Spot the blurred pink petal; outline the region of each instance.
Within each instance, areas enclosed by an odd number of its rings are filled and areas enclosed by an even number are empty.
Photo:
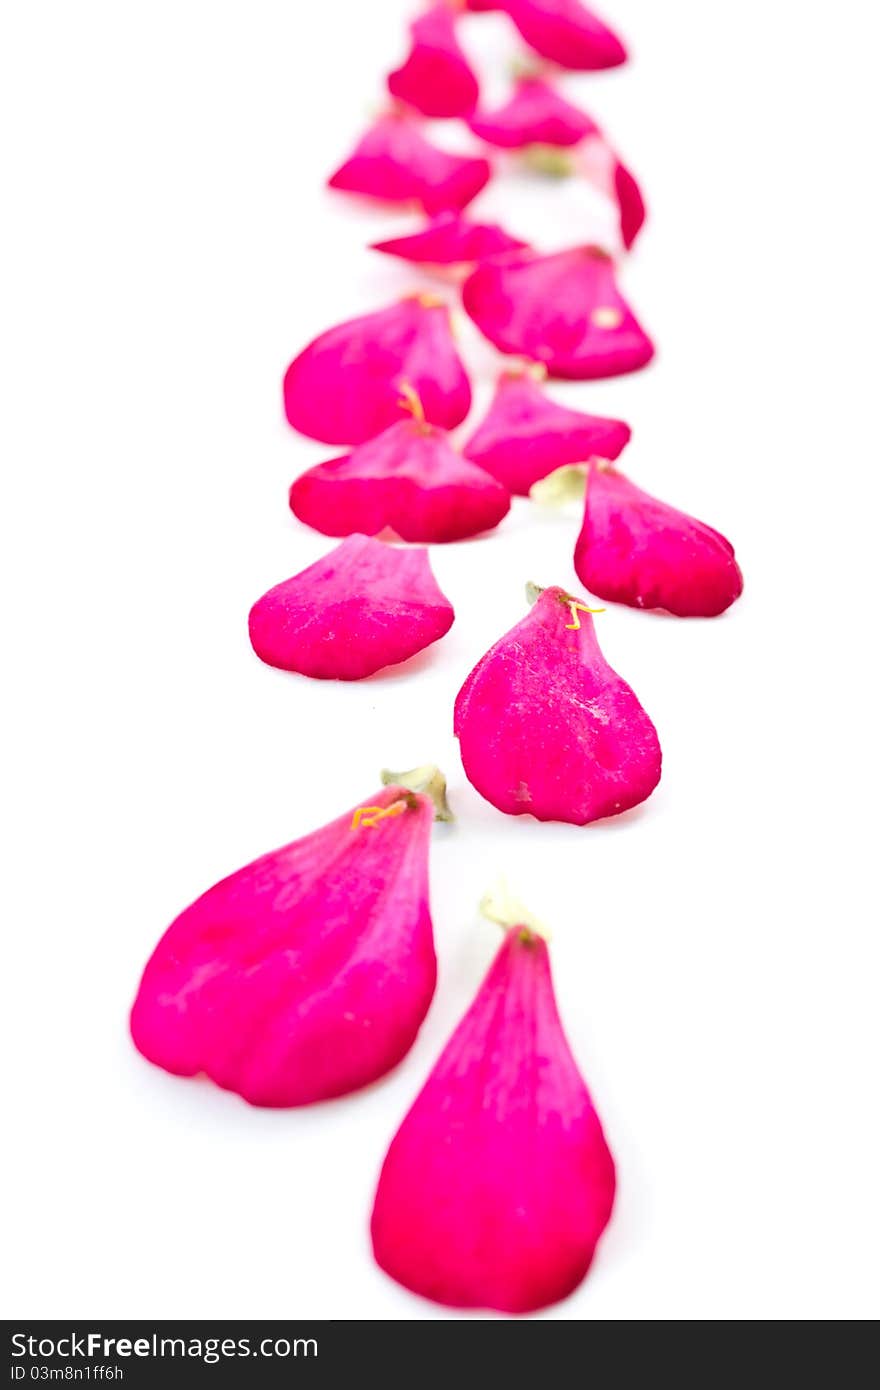
[[[442,0],[412,22],[410,28],[412,42],[410,53],[402,66],[388,76],[387,84],[392,95],[414,107],[426,116],[438,118],[467,116],[475,109],[479,94],[478,82],[456,37],[454,8]]]
[[[438,587],[424,549],[403,549],[354,533],[330,553],[294,577],[272,588],[256,602],[249,615],[249,636],[255,652],[268,665],[321,679],[357,680],[389,666],[403,662],[442,637],[454,623],[454,610]]]
[[[621,40],[593,13],[577,0],[505,0],[501,6],[511,18],[525,40],[537,53],[565,68],[584,70],[597,70],[616,66],[626,62],[627,52]]]
[[[589,466],[583,523],[575,551],[575,569],[583,584],[598,597],[638,608],[662,609],[679,616],[713,617],[725,611],[742,593],[743,579],[731,545],[724,536],[698,520],[645,493],[616,470],[595,461]]]
[[[554,994],[547,944],[529,928],[511,927],[471,1007],[455,1031],[392,1142],[381,1171],[370,1228],[376,1260],[388,1274],[415,1293],[453,1307],[489,1308],[520,1315],[565,1299],[585,1277],[612,1210],[615,1190],[614,1164],[597,1115],[562,1028]]]
[[[471,403],[470,385],[455,348],[447,305],[428,295],[411,296],[381,310],[344,322],[320,335],[297,356],[288,368],[284,380],[284,401],[288,423],[302,433],[330,444],[359,444],[410,413],[402,389],[408,383],[418,395],[427,421],[451,429],[465,418]]]
[[[618,160],[614,173],[614,183],[615,195],[620,214],[620,226],[621,236],[625,249],[630,249],[646,218],[646,207],[638,184],[630,171]]]
[[[418,232],[405,236],[374,243],[372,249],[416,263],[438,265],[476,264],[487,258],[509,251],[524,249],[528,244],[511,236],[498,225],[472,222],[453,213],[445,213],[440,215]]]
[[[578,173],[601,194],[609,199],[617,209],[621,241],[625,249],[630,250],[646,218],[646,209],[640,189],[632,173],[625,167],[604,135],[599,132],[585,140],[572,157],[572,172]]]
[[[202,1074],[257,1106],[298,1106],[340,1095],[367,1085],[394,1067],[411,1047],[434,994],[436,967],[428,899],[428,850],[434,806],[430,796],[384,786],[369,802],[326,826],[251,863],[207,891],[172,923],[158,944],[144,972],[130,1018],[134,1045],[149,1061],[179,1076]]]
[[[542,590],[528,615],[488,651],[468,677],[455,700],[455,729],[467,778],[489,802],[508,815],[530,814],[541,820],[557,820],[581,825],[625,811],[647,799],[661,778],[661,752],[655,728],[628,684],[607,664],[600,649],[589,609],[559,587]]]
[[[329,179],[329,187],[390,202],[415,202],[430,216],[445,210],[461,211],[489,181],[491,167],[485,158],[455,155],[438,148],[425,138],[416,119],[403,113],[394,112],[380,117],[366,133],[350,157]]]
[[[517,149],[533,144],[567,147],[575,145],[586,136],[598,132],[592,119],[569,102],[546,81],[533,75],[517,79],[513,95],[504,105],[492,112],[480,111],[467,122],[474,134],[491,144],[508,149]]]
[[[465,282],[462,293],[465,310],[489,340],[503,352],[518,354],[545,365],[550,376],[565,378],[602,378],[633,371],[645,366],[654,355],[654,347],[617,288],[612,261],[601,249],[587,246],[543,256],[524,253],[482,264]]]
[[[631,437],[630,426],[619,420],[586,414],[560,405],[547,396],[530,372],[503,372],[498,381],[494,398],[484,419],[463,447],[464,455],[494,476],[513,493],[527,496],[533,484],[564,465],[584,462],[594,456],[612,460],[618,457]]]

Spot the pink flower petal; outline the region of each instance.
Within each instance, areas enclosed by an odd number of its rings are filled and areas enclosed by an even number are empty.
[[[329,187],[367,196],[388,202],[416,202],[431,216],[446,210],[461,211],[487,183],[491,173],[489,162],[482,158],[451,154],[431,144],[422,134],[416,120],[402,113],[391,113],[380,118],[366,133],[351,156],[329,179]]]
[[[583,142],[573,156],[573,171],[578,172],[604,196],[617,206],[621,240],[625,249],[630,249],[646,219],[646,209],[640,189],[632,173],[625,167],[604,135],[598,132]]]
[[[594,125],[573,150],[564,151],[548,143],[524,145],[521,156],[532,171],[558,178],[579,175],[617,208],[622,249],[630,250],[646,218],[646,209],[640,189],[633,175],[622,163],[602,132]]]
[[[456,37],[454,11],[448,3],[437,3],[410,24],[412,47],[404,65],[389,75],[387,84],[392,95],[414,107],[426,116],[435,118],[468,116],[474,109],[479,95],[477,80]]]
[[[527,243],[510,236],[499,225],[475,223],[453,213],[446,213],[437,217],[419,232],[406,236],[373,243],[372,249],[416,263],[442,265],[475,264],[501,253],[525,248]]]
[[[528,928],[511,928],[471,1008],[463,1018],[393,1140],[381,1171],[371,1224],[374,1253],[379,1265],[406,1288],[445,1305],[527,1313],[566,1298],[585,1277],[612,1209],[615,1189],[614,1165],[599,1120],[564,1033],[557,1010],[546,943]]]
[[[562,466],[586,461],[594,456],[616,460],[632,436],[629,426],[619,420],[585,414],[558,404],[548,397],[529,372],[501,374],[487,415],[463,448],[464,455],[496,478],[513,493],[527,495],[534,484]]]
[[[528,76],[517,79],[513,96],[495,112],[478,112],[468,123],[473,133],[489,143],[503,148],[518,149],[533,144],[567,147],[575,145],[586,136],[598,132],[592,119],[569,102],[547,82],[538,77]]]
[[[594,14],[577,0],[504,0],[502,7],[509,15],[525,40],[540,55],[566,68],[582,70],[595,70],[618,66],[626,61],[627,53],[622,41]]]
[[[269,665],[320,679],[357,680],[404,661],[445,635],[454,621],[454,611],[435,581],[425,549],[400,549],[364,535],[354,534],[312,566],[268,591],[250,610],[249,633],[254,652]]]
[[[496,526],[510,509],[509,492],[494,478],[453,450],[446,433],[416,420],[398,423],[345,456],[315,466],[296,479],[290,491],[290,507],[301,521],[328,535],[345,535],[355,531],[374,536],[388,527],[408,542],[448,542],[476,535]]]
[[[464,309],[490,341],[503,352],[518,354],[545,365],[550,376],[579,379],[609,377],[643,368],[654,355],[654,347],[617,288],[612,260],[596,247],[583,247],[543,256],[525,253],[480,265],[462,286]]]
[[[288,367],[284,381],[284,400],[288,422],[301,433],[331,444],[359,444],[409,414],[401,391],[407,382],[418,394],[428,421],[451,429],[465,418],[470,406],[471,394],[468,380],[455,348],[447,305],[424,295],[410,297],[379,311],[344,322],[315,338]]]
[[[340,1095],[369,1084],[395,1066],[412,1045],[435,990],[436,966],[428,901],[427,860],[434,805],[429,797],[386,786],[367,802],[374,813],[349,812],[327,826],[257,860],[211,888],[176,919],[162,937],[145,970],[132,1011],[131,1030],[136,1047],[150,1061],[176,1075],[202,1074],[258,1106],[297,1106]],[[403,800],[402,812],[376,818],[375,809],[387,810]]]
[[[584,585],[599,597],[642,609],[662,609],[679,616],[713,617],[723,612],[740,596],[744,583],[730,543],[718,532],[694,518],[643,492],[618,471],[594,461],[589,467],[584,517],[575,552],[575,569]]]
[[[503,812],[582,824],[624,812],[647,798],[660,780],[661,753],[655,728],[629,686],[606,663],[599,647],[590,612],[559,587],[542,590],[529,615],[492,647],[467,678],[455,702],[455,728],[467,777],[481,795]]]
[[[630,249],[644,223],[646,216],[646,209],[643,197],[636,179],[626,167],[618,161],[615,168],[614,179],[615,196],[620,213],[620,224],[621,236],[625,249]]]

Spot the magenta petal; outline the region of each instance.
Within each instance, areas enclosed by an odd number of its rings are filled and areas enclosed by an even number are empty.
[[[551,376],[580,379],[609,377],[640,369],[652,359],[655,349],[617,288],[612,260],[595,247],[584,247],[543,256],[524,254],[480,265],[464,284],[462,292],[465,310],[485,335],[500,351],[524,356],[544,364]]]
[[[567,1297],[584,1278],[611,1213],[615,1190],[614,1165],[596,1112],[566,1038],[557,1011],[546,943],[526,928],[511,928],[473,1004],[459,1025],[394,1138],[381,1171],[371,1222],[374,1256],[385,1271],[410,1290],[446,1305],[527,1313]]]
[[[386,85],[394,96],[414,107],[426,116],[437,118],[466,116],[474,110],[479,94],[478,83],[457,40],[453,10],[448,3],[438,3],[410,24],[412,47],[404,65],[389,75]]]
[[[533,484],[564,465],[584,462],[595,456],[611,460],[618,457],[631,438],[631,428],[622,421],[587,414],[561,406],[548,397],[530,374],[503,373],[499,379],[494,397],[485,418],[463,448],[464,455],[494,476],[513,493],[527,496]]]
[[[427,421],[451,429],[465,418],[471,403],[470,385],[454,345],[447,306],[424,295],[403,300],[385,309],[344,322],[315,338],[288,367],[284,381],[284,399],[288,423],[302,433],[330,444],[359,444],[409,414],[402,392],[407,385],[418,394]]]
[[[437,217],[419,232],[406,236],[373,243],[372,249],[416,263],[440,265],[475,264],[501,253],[525,248],[527,243],[510,236],[499,225],[474,223],[453,213],[446,213]]]
[[[726,610],[742,593],[743,581],[731,544],[721,534],[696,519],[645,493],[616,470],[593,463],[589,470],[583,525],[575,549],[575,568],[583,584],[596,596],[638,608],[662,609],[681,617],[714,617]]]
[[[504,0],[503,6],[528,44],[540,55],[566,68],[582,70],[597,70],[616,66],[626,62],[627,52],[621,40],[594,14],[577,0]]]
[[[492,172],[486,159],[452,154],[432,145],[422,134],[415,120],[403,114],[393,113],[378,119],[364,136],[351,156],[329,179],[330,187],[391,202],[417,202],[429,216],[447,210],[461,211],[485,185]]]
[[[646,207],[639,186],[632,174],[622,163],[617,162],[614,174],[615,193],[620,212],[620,221],[621,237],[626,250],[631,247],[646,218]]]
[[[630,687],[609,667],[601,653],[590,612],[556,586],[542,591],[527,617],[492,647],[467,678],[455,702],[455,728],[467,777],[482,796],[503,812],[582,824],[621,813],[648,798],[660,779],[661,753],[655,728]]]
[[[367,804],[384,809],[404,799],[403,812],[354,825],[351,811],[325,827],[251,863],[207,891],[170,925],[147,964],[130,1017],[134,1045],[147,1059],[175,1075],[203,1074],[257,1106],[296,1106],[340,1095],[368,1084],[391,1069],[411,1047],[434,994],[436,966],[429,909],[427,864],[433,805],[429,797],[386,786]]]
[[[290,507],[301,521],[328,535],[345,535],[355,531],[374,535],[389,527],[405,540],[419,542],[449,542],[473,536],[496,526],[510,509],[510,494],[496,479],[455,452],[444,432],[412,420],[394,425],[348,455],[318,465],[306,471],[290,488]]]
[[[321,679],[355,680],[406,660],[442,637],[453,624],[454,611],[435,581],[425,549],[399,549],[363,535],[353,535],[309,568],[270,590],[253,606],[249,616],[250,639],[255,652],[266,664]]]
[[[575,145],[587,135],[597,133],[597,127],[591,118],[569,102],[547,82],[537,77],[523,77],[517,81],[513,96],[501,107],[493,112],[478,112],[469,122],[470,129],[482,139],[499,147],[517,149],[533,144],[567,147]]]

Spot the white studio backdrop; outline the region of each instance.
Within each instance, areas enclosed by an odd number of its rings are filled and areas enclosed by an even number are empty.
[[[452,1317],[393,1285],[372,1263],[366,1228],[376,1176],[389,1139],[486,969],[499,937],[475,906],[499,874],[550,926],[559,1006],[619,1164],[617,1210],[586,1284],[546,1316],[566,1319],[841,1318],[876,1314],[876,930],[871,922],[876,712],[867,684],[877,645],[871,549],[876,555],[876,232],[870,226],[872,56],[880,36],[873,6],[746,0],[734,9],[688,0],[605,0],[605,15],[631,42],[632,62],[610,74],[566,76],[562,86],[605,127],[644,185],[651,213],[621,283],[660,350],[648,372],[605,383],[559,386],[557,398],[633,424],[625,469],[637,482],[719,527],[736,543],[746,595],[720,621],[684,622],[612,607],[597,622],[606,657],[633,685],[661,733],[665,775],[657,792],[638,812],[585,829],[502,817],[467,785],[451,731],[453,697],[471,666],[525,611],[524,582],[576,584],[570,559],[579,519],[520,502],[493,536],[432,551],[435,573],[458,613],[451,635],[412,665],[353,686],[311,682],[265,668],[250,651],[245,622],[251,601],[331,547],[290,517],[285,490],[297,472],[335,451],[293,435],[282,419],[279,382],[287,362],[317,331],[423,284],[421,275],[364,248],[411,222],[322,189],[382,97],[382,74],[401,59],[412,0],[33,2],[5,7],[0,55],[3,128],[3,405],[6,869],[4,875],[6,1315],[35,1317]],[[434,836],[431,893],[441,974],[435,1002],[413,1052],[385,1082],[347,1100],[302,1111],[260,1112],[206,1084],[177,1081],[144,1063],[127,1040],[126,1015],[144,961],[169,920],[214,880],[373,793],[380,768],[428,761],[446,769],[457,823]],[[474,205],[550,248],[602,235],[603,210],[544,184],[513,178]],[[462,36],[498,82],[517,44],[501,17],[471,17]],[[499,360],[462,324],[481,412]]]

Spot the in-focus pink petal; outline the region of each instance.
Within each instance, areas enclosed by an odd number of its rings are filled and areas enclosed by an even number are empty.
[[[414,107],[426,116],[434,118],[465,117],[474,110],[479,94],[478,82],[458,41],[455,29],[455,11],[446,0],[441,0],[410,24],[411,48],[404,64],[388,76],[388,88],[395,97]]]
[[[501,7],[507,12],[528,44],[540,55],[566,68],[582,70],[595,70],[618,66],[626,61],[627,53],[622,41],[593,13],[577,0],[505,0]]]
[[[714,617],[726,610],[741,594],[744,581],[729,541],[711,527],[642,491],[621,473],[595,461],[589,467],[583,524],[575,549],[575,568],[583,584],[596,596],[638,608],[662,609],[681,617]]]
[[[653,345],[617,288],[612,260],[597,247],[583,247],[544,256],[522,253],[480,265],[462,286],[464,309],[490,341],[503,352],[521,355],[545,365],[550,376],[580,379],[610,377],[643,368],[654,356]]]
[[[575,145],[588,135],[597,133],[597,127],[590,117],[569,102],[546,81],[540,77],[528,76],[517,79],[512,97],[499,108],[491,112],[478,112],[469,122],[472,132],[489,143],[503,148],[518,149],[533,144],[567,147]]]
[[[486,416],[463,448],[464,455],[494,476],[514,494],[527,495],[534,484],[562,466],[583,462],[595,456],[611,460],[618,457],[631,438],[631,428],[622,421],[583,413],[558,404],[547,395],[529,372],[501,374],[494,397]]]
[[[506,814],[533,814],[538,820],[557,820],[581,825],[625,811],[645,800],[660,781],[661,753],[656,730],[629,685],[606,663],[599,646],[590,612],[559,587],[542,590],[529,614],[485,654],[462,686],[455,704],[455,730],[466,775],[481,795]]]
[[[392,1142],[381,1172],[371,1222],[374,1252],[380,1267],[406,1287],[441,1304],[527,1313],[565,1298],[583,1280],[612,1210],[615,1188],[614,1165],[597,1115],[562,1028],[556,1006],[546,943],[529,929],[511,928],[472,1006],[456,1030]]]
[[[443,636],[454,622],[453,608],[437,586],[425,549],[401,549],[356,533],[312,566],[268,591],[253,607],[249,616],[249,634],[254,651],[266,664],[321,679],[356,680],[408,659]]]
[[[396,1065],[412,1045],[435,990],[436,966],[428,901],[428,848],[433,812],[431,798],[387,786],[364,804],[385,810],[404,799],[403,811],[383,817],[365,815],[356,826],[354,810],[319,830],[249,864],[211,888],[170,925],[147,964],[132,1011],[131,1030],[136,1047],[152,1063],[181,1076],[200,1074],[260,1106],[297,1106],[337,1096],[367,1085]]]
[[[421,132],[417,120],[403,113],[394,112],[381,117],[371,126],[348,159],[329,179],[329,187],[389,202],[416,202],[430,216],[448,210],[461,211],[486,184],[492,171],[488,161],[482,158],[451,154],[430,143]]]
[[[428,296],[412,296],[379,311],[349,320],[323,333],[306,347],[288,367],[284,381],[284,401],[289,424],[302,433],[330,444],[359,444],[410,413],[402,392],[407,383],[419,396],[427,421],[451,429],[465,418],[471,404],[470,386],[452,337],[448,307]]]
[[[525,248],[528,244],[511,236],[496,224],[483,224],[470,221],[453,213],[445,213],[440,215],[418,232],[372,244],[372,249],[416,263],[432,265],[473,265],[500,254]]]
[[[328,535],[345,535],[355,531],[374,536],[388,527],[404,540],[425,543],[453,541],[476,535],[496,526],[510,509],[509,492],[493,476],[455,452],[444,431],[412,420],[396,424],[347,455],[318,465],[306,471],[290,488],[290,507],[301,521]]]

